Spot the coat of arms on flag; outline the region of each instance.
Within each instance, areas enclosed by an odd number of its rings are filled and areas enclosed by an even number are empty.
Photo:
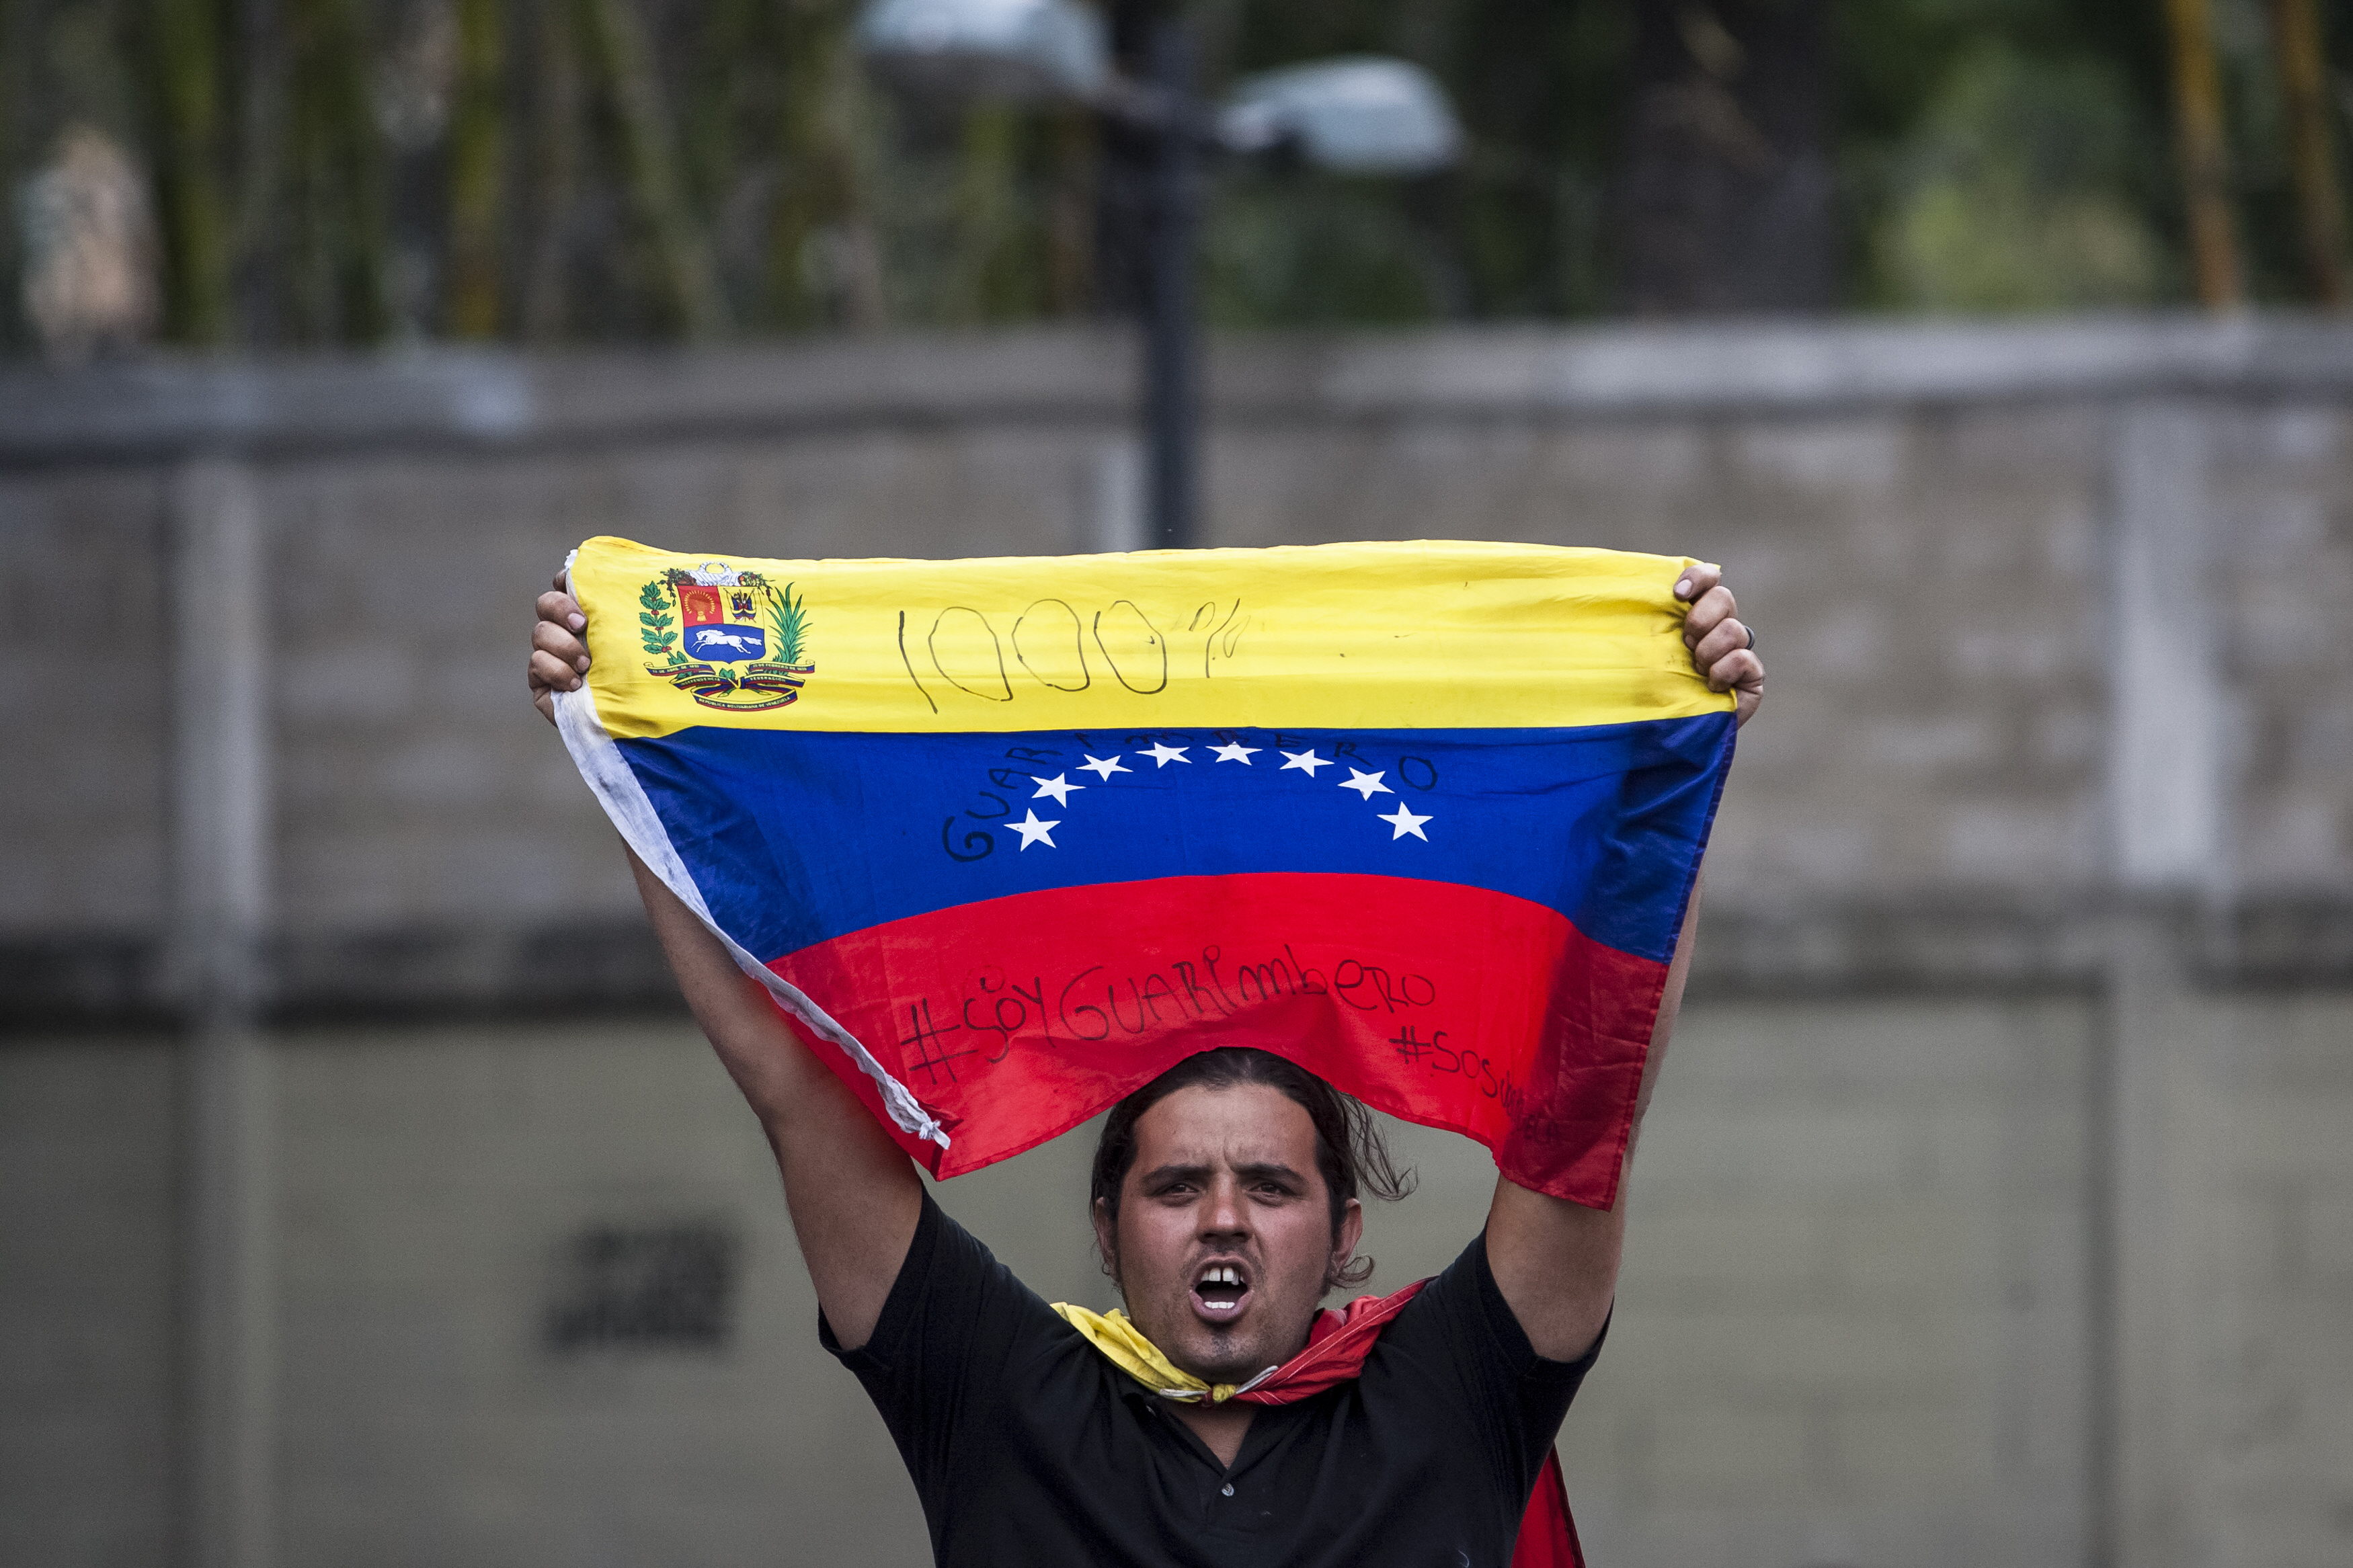
[[[637,617],[643,653],[662,662],[646,667],[648,673],[666,679],[705,707],[753,712],[795,702],[814,666],[803,662],[809,618],[790,581],[778,589],[757,570],[738,570],[720,562],[705,562],[692,567],[670,566],[639,588]]]
[[[582,545],[571,570],[596,660],[584,689],[556,698],[566,746],[625,837],[918,1159],[944,1177],[1017,1153],[1089,1117],[1196,1050],[1245,1044],[1282,1054],[1381,1110],[1479,1139],[1517,1183],[1596,1207],[1612,1203],[1651,1027],[1733,749],[1733,698],[1707,690],[1681,640],[1680,557],[1445,542],[1004,560],[712,562],[602,538]],[[806,689],[810,625],[823,622],[824,688]]]

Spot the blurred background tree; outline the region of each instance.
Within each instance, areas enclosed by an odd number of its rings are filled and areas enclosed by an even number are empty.
[[[1915,5],[1910,28],[1883,15],[1855,26],[1878,33],[1853,52],[1854,114],[1844,165],[1858,297],[1871,305],[1953,311],[2010,311],[2148,304],[2178,295],[2183,284],[2172,245],[2173,167],[2163,110],[2161,58],[2133,58],[2130,36],[2103,42],[2045,26],[1965,31],[1924,45]]]
[[[1119,313],[1134,296],[1106,211],[1121,150],[1082,111],[925,104],[890,96],[868,79],[848,44],[853,0],[0,0],[0,173],[13,199],[0,345],[34,346],[28,292],[57,253],[58,175],[70,147],[89,168],[100,137],[145,182],[165,338],[254,348],[440,338],[543,342],[712,339],[832,327],[959,326]],[[1242,327],[1843,309],[1992,312],[2161,304],[2190,298],[2194,284],[2174,138],[2168,14],[2189,6],[2211,27],[2227,152],[2227,216],[2247,296],[2268,302],[2337,300],[2343,225],[2336,158],[2353,108],[2353,28],[2305,0],[1195,0],[1209,85],[1312,56],[1378,51],[1420,61],[1448,86],[1472,139],[1459,168],[1409,181],[1229,165],[1215,183],[1205,252],[1210,319]]]

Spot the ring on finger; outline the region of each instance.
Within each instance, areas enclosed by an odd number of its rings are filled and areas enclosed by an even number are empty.
[[[1757,639],[1753,626],[1743,626],[1746,634],[1746,650],[1752,651],[1756,648]]]

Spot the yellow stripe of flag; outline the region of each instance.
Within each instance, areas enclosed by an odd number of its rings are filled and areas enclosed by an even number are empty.
[[[584,543],[573,565],[573,588],[588,616],[592,689],[604,726],[617,738],[659,736],[697,725],[866,732],[1568,727],[1677,718],[1731,708],[1695,675],[1680,637],[1683,608],[1671,590],[1690,558],[1503,543],[1419,542],[1029,558],[797,561],[669,553],[615,538]]]

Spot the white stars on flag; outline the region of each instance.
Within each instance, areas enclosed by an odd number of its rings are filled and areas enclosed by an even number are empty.
[[[1434,819],[1430,815],[1415,815],[1406,804],[1400,803],[1395,814],[1378,816],[1378,819],[1392,825],[1394,830],[1392,837],[1393,841],[1409,834],[1428,843],[1427,836],[1421,830],[1423,825]]]
[[[1125,764],[1123,752],[1103,756],[1083,753],[1084,761],[1069,772],[1027,776],[1035,787],[1031,800],[1047,800],[1065,812],[1088,810],[1088,803],[1074,803],[1071,796],[1110,784],[1116,774],[1134,774],[1136,787],[1165,792],[1179,789],[1187,795],[1207,787],[1217,796],[1228,793],[1213,780],[1226,776],[1241,791],[1235,803],[1286,789],[1274,775],[1259,774],[1255,783],[1219,773],[1198,775],[1188,784],[1182,774],[1165,784],[1145,785],[1141,768]],[[1424,828],[1435,820],[1431,813],[1414,811],[1388,782],[1389,771],[1366,769],[1352,764],[1366,760],[1354,742],[1335,742],[1338,758],[1323,756],[1314,748],[1295,752],[1273,748],[1284,760],[1275,773],[1295,770],[1316,781],[1321,769],[1338,768],[1348,776],[1332,781],[1334,788],[1352,792],[1369,807],[1375,796],[1387,796],[1396,810],[1374,817],[1390,827],[1389,843],[1410,837],[1427,845],[1432,842]],[[1173,763],[1191,763],[1191,749],[1205,749],[1219,763],[1233,762],[1250,768],[1253,757],[1269,749],[1230,738],[1221,742],[1193,740],[1180,746],[1164,739],[1132,754],[1153,759],[1155,776]],[[1041,819],[1031,805],[1020,820],[997,819],[995,827],[1017,835],[1020,852],[1038,845],[1059,849],[1053,833],[1071,820],[1065,817]],[[1424,792],[1436,784],[1434,768],[1428,786],[1401,773],[1405,784]],[[1070,773],[1094,773],[1098,783],[1092,785],[1073,782]],[[1091,803],[1096,810],[1106,809],[1113,795],[1105,794]],[[1006,785],[1015,780],[999,774]]]
[[[1050,847],[1058,847],[1050,836],[1050,830],[1060,825],[1060,819],[1040,820],[1036,816],[1033,808],[1025,814],[1025,821],[1006,824],[1009,829],[1021,835],[1020,850],[1025,851],[1035,843],[1041,842]]]

